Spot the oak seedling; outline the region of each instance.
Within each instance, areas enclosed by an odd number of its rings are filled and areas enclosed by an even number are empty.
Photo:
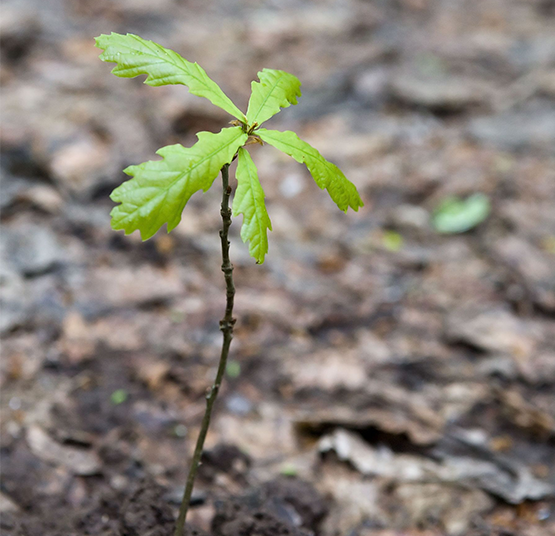
[[[172,50],[132,34],[112,34],[96,37],[96,46],[103,50],[100,60],[117,64],[111,72],[119,77],[128,78],[146,74],[145,83],[151,86],[178,84],[187,86],[190,93],[205,98],[234,117],[230,125],[217,133],[199,132],[197,141],[191,148],[176,144],[160,148],[156,153],[163,158],[130,166],[123,171],[132,178],[115,188],[110,197],[116,204],[111,213],[111,227],[129,234],[138,230],[143,240],[151,238],[166,223],[168,233],[179,224],[184,207],[195,192],[208,190],[220,172],[222,176],[221,230],[222,268],[226,284],[226,310],[219,326],[223,334],[223,343],[216,378],[206,397],[206,409],[191,463],[174,535],[183,536],[188,508],[214,404],[225,372],[234,327],[233,308],[235,290],[229,253],[228,233],[232,216],[242,215],[241,239],[249,244],[249,253],[259,264],[263,263],[268,250],[268,232],[272,229],[256,167],[247,149],[251,143],[270,144],[305,165],[319,187],[326,190],[339,209],[345,212],[350,208],[357,212],[363,204],[355,186],[349,181],[337,166],[323,158],[318,151],[291,131],[268,130],[260,126],[282,109],[297,103],[297,98],[301,96],[300,81],[293,75],[281,70],[264,69],[258,73],[259,81],[251,84],[251,93],[246,115],[235,105],[197,63],[191,63]],[[229,165],[237,157],[236,188],[231,209],[229,203],[232,189],[229,183]]]

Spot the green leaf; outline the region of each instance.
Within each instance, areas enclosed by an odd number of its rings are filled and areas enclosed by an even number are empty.
[[[136,35],[131,34],[123,35],[112,32],[110,36],[103,34],[96,38],[96,46],[104,51],[100,56],[101,61],[112,62],[118,64],[111,72],[119,77],[130,78],[146,74],[147,78],[144,83],[153,86],[160,86],[174,84],[182,84],[188,87],[192,94],[206,98],[214,104],[240,120],[246,122],[244,115],[197,63],[191,63],[175,52],[151,41],[147,41]]]
[[[123,183],[112,192],[111,199],[120,204],[112,210],[112,229],[123,230],[127,234],[139,229],[143,240],[152,237],[165,222],[169,232],[177,226],[181,219],[182,212],[190,197],[199,190],[207,191],[224,165],[230,163],[239,147],[246,141],[248,136],[238,127],[224,129],[218,133],[203,132],[197,133],[198,141],[192,147],[186,148],[178,144],[164,147],[157,152],[164,160],[150,161],[128,167],[123,171],[133,178]]]
[[[110,399],[113,405],[118,405],[124,402],[128,399],[129,394],[128,393],[125,389],[117,389],[111,394]]]
[[[234,217],[243,213],[243,221],[241,229],[241,237],[243,242],[250,241],[249,248],[249,253],[259,264],[263,263],[265,255],[268,251],[267,229],[271,230],[271,222],[267,213],[264,201],[264,192],[259,181],[256,168],[249,153],[242,147],[239,151],[236,175],[238,184],[232,207]]]
[[[390,251],[396,252],[402,249],[404,241],[403,237],[398,233],[394,231],[390,230],[384,230],[382,234],[382,243],[384,248]]]
[[[252,91],[248,106],[247,117],[249,124],[257,123],[259,125],[280,111],[280,108],[288,107],[292,104],[297,104],[297,97],[301,96],[300,87],[301,83],[295,76],[284,71],[268,69],[264,69],[258,73],[260,82],[251,82]]]
[[[280,470],[280,474],[284,476],[290,477],[294,477],[298,475],[299,471],[297,467],[293,464],[289,463],[290,464],[285,464],[281,466]]]
[[[355,212],[364,205],[355,186],[349,181],[338,167],[322,157],[320,153],[306,142],[300,139],[294,132],[259,129],[255,133],[264,141],[294,158],[297,162],[305,164],[319,187],[327,190],[332,199],[342,211],[346,212],[350,206]]]
[[[241,365],[238,361],[234,360],[229,360],[226,366],[226,373],[228,377],[233,378],[237,378],[240,376],[241,372]]]
[[[489,200],[487,196],[481,193],[477,193],[472,195],[465,200],[455,197],[450,197],[444,200],[433,213],[432,222],[434,227],[439,233],[446,234],[455,234],[465,232],[475,227],[486,219],[489,214],[491,209]]]

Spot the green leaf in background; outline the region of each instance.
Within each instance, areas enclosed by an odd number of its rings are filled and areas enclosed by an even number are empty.
[[[112,210],[112,229],[123,230],[127,234],[139,229],[143,240],[152,237],[164,223],[168,224],[168,233],[180,223],[182,212],[190,197],[199,190],[207,191],[210,187],[224,165],[230,163],[239,147],[246,141],[248,136],[238,127],[224,129],[217,134],[203,132],[197,133],[198,141],[192,147],[186,148],[178,144],[164,147],[157,152],[164,160],[144,162],[138,165],[130,166],[123,171],[134,178],[125,182],[112,192],[111,199],[120,204]]]
[[[197,63],[191,63],[175,52],[153,42],[132,34],[123,35],[115,33],[109,35],[103,34],[96,38],[96,46],[104,51],[99,57],[103,61],[117,64],[112,73],[118,77],[129,78],[147,74],[145,83],[151,86],[160,86],[174,84],[182,84],[188,87],[192,94],[206,98],[215,105],[221,108],[239,120],[246,122],[244,115]]]
[[[396,252],[402,249],[404,243],[404,239],[398,232],[390,230],[384,230],[382,236],[382,243],[384,248],[392,252]]]
[[[264,192],[259,181],[256,167],[249,154],[244,148],[239,149],[236,177],[238,184],[233,203],[233,216],[243,214],[243,221],[241,229],[241,237],[244,242],[249,241],[249,253],[260,264],[264,262],[265,255],[268,251],[267,229],[271,230],[271,222],[264,203]]]
[[[298,469],[294,464],[288,463],[290,464],[284,464],[280,469],[280,474],[284,476],[290,477],[294,477],[298,475]]]
[[[228,377],[233,378],[237,378],[240,376],[241,372],[241,364],[237,361],[233,360],[229,360],[226,366],[226,373]]]
[[[288,107],[292,104],[297,104],[297,97],[301,96],[300,88],[301,84],[299,80],[295,76],[284,71],[268,69],[264,69],[258,73],[260,82],[251,82],[252,91],[248,106],[247,115],[247,120],[252,126],[255,122],[259,125],[280,111],[280,108]]]
[[[264,141],[292,157],[297,161],[305,164],[318,186],[322,189],[326,189],[332,199],[342,211],[346,212],[350,206],[355,212],[364,205],[355,186],[349,181],[338,167],[325,159],[321,155],[317,150],[301,139],[292,131],[282,131],[259,129],[255,133]]]
[[[128,397],[128,392],[124,389],[116,389],[111,395],[110,399],[112,404],[117,405],[118,405],[126,401]]]
[[[487,196],[481,193],[476,193],[463,200],[456,197],[450,197],[444,200],[434,211],[432,217],[432,223],[437,232],[444,234],[451,234],[462,233],[475,227],[487,218],[491,209],[490,202]]]
[[[555,254],[555,235],[551,235],[544,237],[541,242],[542,248],[546,252],[551,254]]]

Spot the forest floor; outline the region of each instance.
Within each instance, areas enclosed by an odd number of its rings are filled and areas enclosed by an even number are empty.
[[[141,34],[198,61],[236,103],[245,108],[251,81],[264,66],[293,72],[303,81],[303,97],[268,125],[296,131],[341,168],[360,190],[365,208],[345,215],[317,188],[304,168],[267,146],[253,149],[274,230],[265,264],[255,265],[239,236],[239,220],[232,227],[232,257],[235,267],[237,325],[228,372],[216,409],[189,517],[198,533],[216,536],[263,535],[380,536],[544,536],[555,533],[555,5],[552,0],[412,0],[276,1],[5,0],[0,30],[2,97],[1,286],[3,310],[0,528],[4,536],[170,535],[221,344],[218,322],[224,310],[224,282],[220,271],[218,186],[190,200],[178,229],[146,241],[110,230],[108,193],[125,179],[122,168],[153,158],[158,147],[174,143],[193,144],[197,130],[219,131],[230,118],[180,86],[154,88],[110,75],[110,66],[99,61],[92,37],[113,31]],[[435,207],[448,196],[477,193],[488,194],[493,206],[489,218],[471,232],[440,236],[429,222]]]

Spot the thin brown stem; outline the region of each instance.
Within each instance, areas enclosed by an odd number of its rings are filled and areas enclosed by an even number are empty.
[[[205,440],[209,426],[213,407],[216,400],[225,371],[232,337],[235,320],[232,315],[234,302],[235,289],[232,276],[233,266],[230,261],[228,233],[231,222],[231,210],[229,204],[231,189],[229,185],[229,165],[225,165],[221,170],[223,191],[221,207],[222,227],[220,231],[222,254],[222,264],[221,268],[224,275],[226,286],[226,305],[225,314],[220,323],[220,329],[223,334],[223,340],[219,364],[215,380],[208,392],[206,398],[206,407],[190,468],[175,530],[174,536],[184,536],[185,523],[197,472],[199,467]]]

